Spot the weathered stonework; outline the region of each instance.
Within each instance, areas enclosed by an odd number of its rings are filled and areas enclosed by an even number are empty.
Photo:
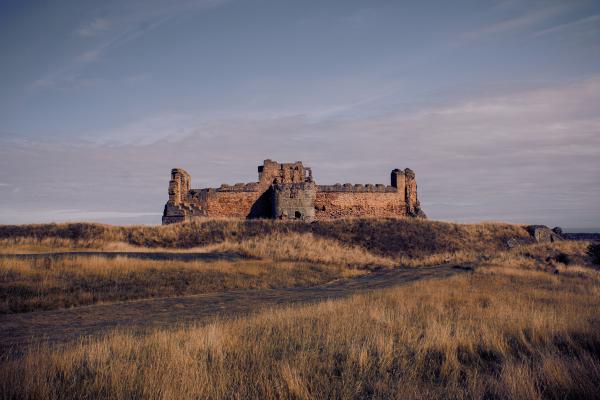
[[[561,228],[557,227],[551,230],[547,227],[543,225],[531,225],[526,228],[530,234],[534,237],[537,243],[551,243],[564,240],[562,236],[558,231],[562,232]]]
[[[292,219],[307,221],[335,219],[346,217],[390,217],[409,216],[427,219],[418,202],[415,174],[408,168],[404,170],[395,169],[391,174],[391,186],[379,185],[317,185],[313,182],[311,169],[303,166],[301,162],[279,164],[268,159],[258,168],[259,182],[246,184],[239,183],[232,186],[224,184],[219,189],[190,189],[191,178],[184,170],[176,168],[172,170],[169,186],[169,200],[165,206],[163,217],[163,224],[196,220],[209,217],[228,217],[248,219],[257,218],[269,218]]]

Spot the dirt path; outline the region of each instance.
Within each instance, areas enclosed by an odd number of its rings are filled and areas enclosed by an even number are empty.
[[[114,328],[126,328],[135,332],[143,332],[149,329],[170,327],[174,325],[204,322],[218,316],[231,316],[251,313],[268,307],[350,296],[357,293],[406,284],[417,280],[447,277],[468,270],[457,265],[451,266],[442,266],[414,269],[398,269],[378,271],[366,276],[339,280],[320,286],[309,288],[223,292],[183,297],[143,300],[81,307],[63,310],[7,315],[0,315],[0,355],[11,349],[24,350],[31,344],[41,339],[54,343],[65,343],[83,336],[100,335]]]

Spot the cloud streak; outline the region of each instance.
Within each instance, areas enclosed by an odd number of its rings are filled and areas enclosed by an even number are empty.
[[[573,28],[577,29],[584,28],[591,28],[598,31],[598,23],[600,20],[600,13],[592,16],[585,18],[580,19],[569,23],[563,24],[547,29],[537,32],[533,35],[536,37],[551,34],[561,33],[565,31],[572,30]]]
[[[97,49],[89,51],[88,51],[78,56],[74,57],[74,61],[78,63],[87,64],[97,62],[101,60],[103,55],[103,50],[101,49]]]
[[[256,181],[256,166],[268,157],[281,162],[301,160],[312,167],[317,184],[347,183],[389,183],[389,171],[394,168],[411,168],[416,172],[420,198],[430,218],[468,222],[493,219],[570,226],[600,225],[600,211],[597,200],[600,195],[600,117],[596,112],[600,99],[600,76],[585,81],[559,84],[540,84],[526,88],[494,87],[440,104],[409,108],[349,121],[327,120],[310,124],[303,115],[261,120],[229,119],[189,126],[180,132],[176,121],[185,122],[189,116],[171,115],[153,142],[129,144],[86,144],[78,146],[56,142],[14,142],[0,148],[0,170],[16,171],[2,179],[8,185],[23,184],[21,192],[11,194],[8,186],[0,186],[0,195],[9,209],[83,209],[93,212],[153,213],[161,210],[167,197],[166,190],[171,167],[185,168],[191,175],[194,188]],[[140,125],[149,131],[153,124],[148,120]],[[44,193],[43,201],[34,194],[39,192]]]
[[[491,36],[497,37],[499,36],[512,35],[519,31],[530,28],[559,14],[565,11],[566,6],[554,6],[533,11],[529,13],[500,22],[478,27],[464,32],[450,39],[449,42],[454,46],[462,46],[474,41],[482,40]]]
[[[72,93],[79,92],[85,90],[104,87],[108,83],[107,80],[98,78],[83,78],[73,75],[69,75],[56,80],[42,80],[38,81],[26,88],[29,91],[38,89],[45,90],[55,90]]]
[[[94,18],[84,23],[75,31],[77,35],[84,36],[97,36],[107,31],[111,28],[110,22],[104,19],[98,18]]]

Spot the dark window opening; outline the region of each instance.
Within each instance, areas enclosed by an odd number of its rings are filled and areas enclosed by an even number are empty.
[[[326,211],[326,209],[324,205],[322,208],[322,211]]]
[[[298,211],[296,211],[295,214],[295,218],[301,218],[301,213]]]

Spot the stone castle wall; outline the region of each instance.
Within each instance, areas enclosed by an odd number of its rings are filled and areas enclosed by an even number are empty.
[[[273,218],[296,219],[308,221],[333,219],[347,217],[395,217],[408,216],[427,218],[420,208],[417,195],[414,174],[410,169],[391,171],[391,186],[379,185],[317,185],[313,182],[311,169],[303,166],[301,162],[281,164],[266,159],[264,165],[258,167],[259,182],[246,184],[240,183],[230,186],[224,183],[220,188],[190,189],[191,181],[189,174],[178,168],[173,169],[169,189],[169,200],[165,206],[163,217],[163,224],[195,220],[210,217],[226,217],[246,219],[259,218]]]
[[[406,206],[404,202],[399,201],[399,196],[397,192],[336,192],[317,192],[315,200],[315,220],[322,220],[335,219],[347,217],[393,217],[406,216]]]
[[[373,185],[350,184],[322,185],[317,186],[315,202],[315,220],[323,220],[350,217],[388,217],[411,216],[425,217],[421,210],[416,191],[415,173],[408,168],[403,171],[396,169],[391,174],[391,186],[386,186],[381,184]]]

